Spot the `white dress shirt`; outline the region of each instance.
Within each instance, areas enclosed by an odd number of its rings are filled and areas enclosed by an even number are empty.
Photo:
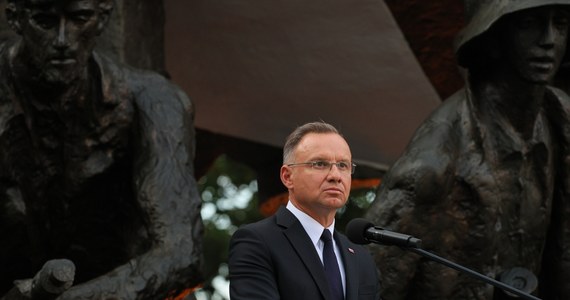
[[[300,222],[306,232],[310,238],[321,260],[321,263],[323,263],[323,256],[324,242],[320,238],[325,228],[319,223],[311,217],[297,208],[289,201],[286,207]],[[341,276],[342,286],[343,284],[343,290],[346,296],[346,284],[344,267],[339,248],[334,238],[333,239],[333,243],[335,255],[338,263]],[[334,236],[334,232],[335,220],[333,222],[330,226],[326,228],[331,232],[331,236],[335,237]]]

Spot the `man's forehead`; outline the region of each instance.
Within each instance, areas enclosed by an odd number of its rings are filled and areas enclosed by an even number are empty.
[[[336,156],[341,155],[342,159],[346,159],[350,160],[351,155],[349,146],[343,137],[336,133],[310,133],[304,136],[296,148],[295,151],[297,155],[301,155],[316,156],[313,158],[320,158],[322,159],[327,158],[332,155]]]
[[[98,3],[101,0],[26,0],[26,3],[29,8],[43,9],[54,8],[67,8],[65,9],[74,8],[96,8]]]

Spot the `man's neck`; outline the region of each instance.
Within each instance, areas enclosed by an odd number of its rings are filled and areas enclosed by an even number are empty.
[[[301,211],[316,221],[324,227],[328,227],[333,224],[336,213],[336,210],[326,209],[319,209],[321,210],[314,209],[310,209],[304,206],[300,203],[294,199],[290,198],[290,202],[300,211]]]
[[[489,122],[496,122],[495,118],[498,116],[508,123],[515,131],[519,133],[524,140],[530,139],[533,133],[534,125],[541,110],[546,92],[546,84],[539,84],[517,79],[515,80],[502,77],[504,78],[493,78],[490,80],[482,80],[477,83],[472,85],[472,90],[483,119],[487,118]]]

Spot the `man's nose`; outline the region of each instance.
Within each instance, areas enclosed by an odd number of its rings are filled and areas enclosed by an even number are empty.
[[[547,18],[545,20],[540,39],[540,44],[541,46],[549,48],[549,47],[553,47],[556,42],[557,36],[560,35],[559,29],[558,29],[556,25],[556,21],[553,10],[551,11]]]
[[[333,163],[332,165],[331,163],[331,167],[327,175],[327,176],[329,179],[330,180],[340,181],[342,177],[342,173],[338,167],[338,165]]]
[[[66,23],[66,19],[62,17],[59,22],[58,31],[57,36],[55,40],[54,45],[56,48],[61,49],[69,47],[69,41],[67,36]]]
[[[542,35],[540,40],[540,44],[547,47],[552,46],[554,43],[554,30],[553,26],[551,22],[548,22],[543,30]]]

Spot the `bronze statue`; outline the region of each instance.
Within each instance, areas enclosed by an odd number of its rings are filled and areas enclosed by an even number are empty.
[[[466,8],[471,15],[468,25],[458,37],[456,51],[458,61],[467,71],[466,87],[447,99],[418,129],[404,153],[387,174],[366,217],[376,224],[423,239],[423,248],[488,276],[514,284],[544,299],[570,299],[570,176],[570,100],[565,93],[549,85],[564,56],[568,34],[570,1],[542,0],[526,1],[510,0],[468,1]],[[469,276],[396,247],[374,246],[375,259],[382,273],[383,299],[509,299],[509,295]]]
[[[12,289],[14,280],[34,277],[46,262],[59,259],[68,259],[75,265],[73,286],[59,295],[57,299],[164,299],[201,282],[200,272],[202,223],[200,216],[200,201],[193,173],[194,144],[193,105],[183,92],[160,75],[119,65],[104,56],[93,52],[96,38],[105,27],[113,6],[113,0],[9,0],[6,11],[9,24],[19,37],[0,44],[0,297]]]

